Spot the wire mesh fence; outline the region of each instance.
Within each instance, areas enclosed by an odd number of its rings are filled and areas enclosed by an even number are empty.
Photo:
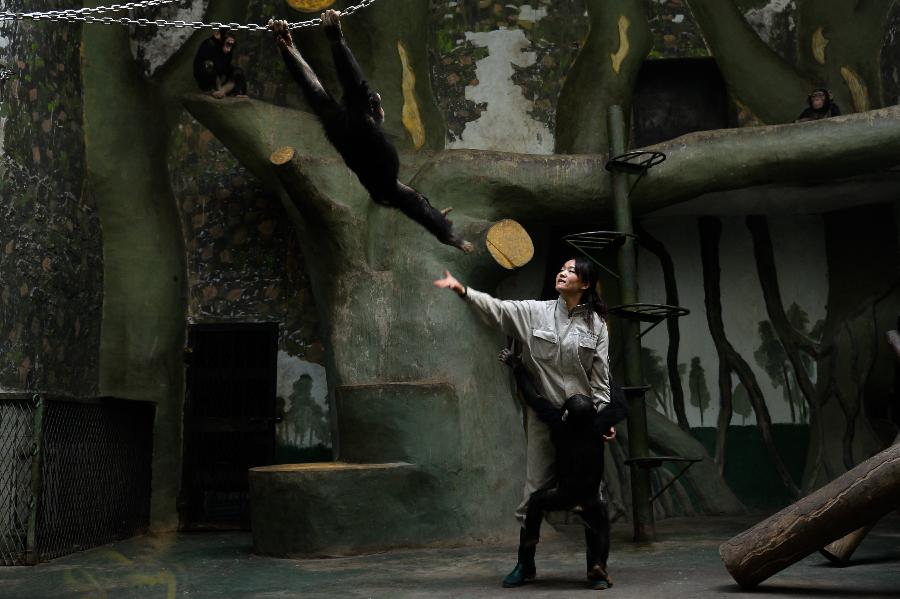
[[[31,510],[31,476],[34,441],[34,402],[25,396],[12,396],[0,400],[0,565],[20,565],[24,564],[28,528],[28,521]]]
[[[73,401],[49,398],[7,400],[0,396],[0,536],[0,564],[11,565],[43,561],[145,532],[149,524],[153,409],[152,404],[107,398],[88,401]]]

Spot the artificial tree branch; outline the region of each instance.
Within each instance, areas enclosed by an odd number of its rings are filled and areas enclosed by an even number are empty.
[[[642,214],[712,192],[776,183],[820,181],[880,170],[900,162],[900,106],[801,124],[698,132],[647,148],[665,152],[669,159],[650,170],[631,196],[634,213]],[[604,155],[528,155],[476,150],[449,150],[426,155],[422,152],[401,154],[401,163],[416,171],[409,183],[439,204],[443,194],[459,198],[455,214],[488,221],[509,217],[522,221],[565,222],[574,212],[594,219],[608,214],[610,193]],[[220,139],[244,165],[265,183],[274,181],[269,156],[276,148],[290,144],[304,161],[311,177],[332,190],[327,192],[355,210],[363,210],[370,201],[349,170],[337,160],[306,162],[306,157],[338,157],[315,118],[310,114],[248,99],[215,99],[193,94],[183,100],[188,110]]]
[[[687,0],[692,12],[732,94],[750,109],[762,121],[769,124],[792,122],[802,110],[808,93],[815,85],[766,45],[746,21],[733,0]]]
[[[843,112],[864,111],[884,105],[880,59],[885,35],[890,21],[889,16],[896,0],[879,0],[875,2],[830,2],[803,0],[797,3],[796,34],[798,49],[798,66],[806,72],[817,74],[817,85],[825,85],[836,99]]]
[[[270,157],[275,150],[290,145],[305,162],[307,158],[315,159],[305,165],[307,175],[322,179],[322,173],[332,176],[324,179],[335,179],[335,184],[349,181],[355,184],[355,176],[343,165],[339,155],[327,139],[317,119],[311,114],[249,99],[215,99],[207,95],[191,94],[183,98],[183,102],[188,111],[202,124],[213,132],[238,160],[266,185],[276,192],[277,183]],[[341,201],[356,209],[361,209],[367,198],[360,192],[362,188],[358,185],[354,192],[340,195]],[[339,178],[332,175],[335,169],[345,170],[347,176]],[[321,181],[321,186],[329,185],[329,181]]]
[[[322,186],[317,184],[310,176],[293,148],[286,146],[276,150],[271,154],[270,161],[276,176],[291,202],[301,216],[306,234],[315,238],[320,250],[319,255],[325,259],[329,256],[334,258],[334,267],[339,268],[345,263],[347,257],[359,260],[364,252],[367,231],[359,216],[346,205],[334,199],[322,191]]]
[[[160,87],[165,95],[167,103],[177,103],[181,96],[197,89],[197,85],[193,78],[192,69],[193,58],[201,43],[211,35],[211,29],[200,29],[193,32],[189,39],[157,69],[156,74],[152,78]],[[211,0],[203,19],[214,22],[233,22],[242,20],[246,17],[248,0]]]
[[[844,177],[857,173],[877,171],[900,163],[900,105],[867,112],[804,123],[692,133],[645,149],[666,152],[668,160],[651,169],[632,194],[632,206],[636,212],[643,213],[671,205],[707,192],[737,189],[778,182],[804,183]]]
[[[472,217],[487,220],[509,218],[525,221],[534,220],[564,220],[570,218],[573,212],[597,215],[604,213],[609,207],[608,178],[603,169],[604,157],[596,155],[533,155],[474,150],[453,150],[436,153],[422,165],[409,184],[432,198],[438,198],[445,193],[452,195],[461,194],[471,201],[456,207]]]
[[[607,130],[607,106],[620,105],[628,115],[638,73],[652,45],[652,38],[642,0],[588,0],[587,5],[590,27],[585,43],[569,71],[558,102],[556,125],[556,153],[588,153],[603,152],[608,149]]]

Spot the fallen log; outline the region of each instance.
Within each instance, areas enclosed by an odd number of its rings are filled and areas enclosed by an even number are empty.
[[[768,578],[832,542],[881,518],[900,504],[900,445],[892,445],[811,494],[721,545],[718,552],[730,574],[742,587],[753,588]]]
[[[853,554],[868,534],[878,522],[873,520],[870,524],[854,531],[842,538],[837,540],[820,550],[821,554],[834,564],[842,567],[847,565]],[[886,333],[887,341],[894,351],[899,364],[900,362],[900,333],[896,330],[891,330]],[[894,444],[898,443],[900,436],[894,440]]]

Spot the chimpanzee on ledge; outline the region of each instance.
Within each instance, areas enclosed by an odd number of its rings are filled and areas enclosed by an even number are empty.
[[[423,226],[441,242],[458,248],[467,253],[473,250],[472,244],[456,235],[446,215],[450,209],[439,211],[433,207],[425,196],[398,180],[399,160],[397,152],[382,130],[381,125],[384,120],[384,111],[380,95],[370,89],[342,34],[339,11],[329,10],[322,14],[322,26],[330,42],[337,75],[343,89],[343,104],[336,101],[323,86],[312,69],[295,47],[286,21],[270,21],[269,26],[281,51],[285,65],[299,85],[308,103],[320,120],[326,135],[376,203],[396,208]]]

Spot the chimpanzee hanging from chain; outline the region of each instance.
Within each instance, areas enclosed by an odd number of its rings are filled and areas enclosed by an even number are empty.
[[[300,86],[307,101],[321,122],[327,137],[376,203],[396,208],[424,227],[443,243],[456,247],[465,252],[472,252],[473,246],[455,233],[451,222],[445,217],[449,209],[439,211],[433,207],[425,196],[398,180],[399,158],[396,150],[381,129],[384,113],[380,95],[369,88],[358,64],[342,35],[339,11],[329,10],[322,14],[322,26],[330,42],[337,75],[343,89],[343,104],[336,101],[324,88],[314,72],[293,44],[287,21],[270,21],[269,25],[274,35],[287,68]]]

